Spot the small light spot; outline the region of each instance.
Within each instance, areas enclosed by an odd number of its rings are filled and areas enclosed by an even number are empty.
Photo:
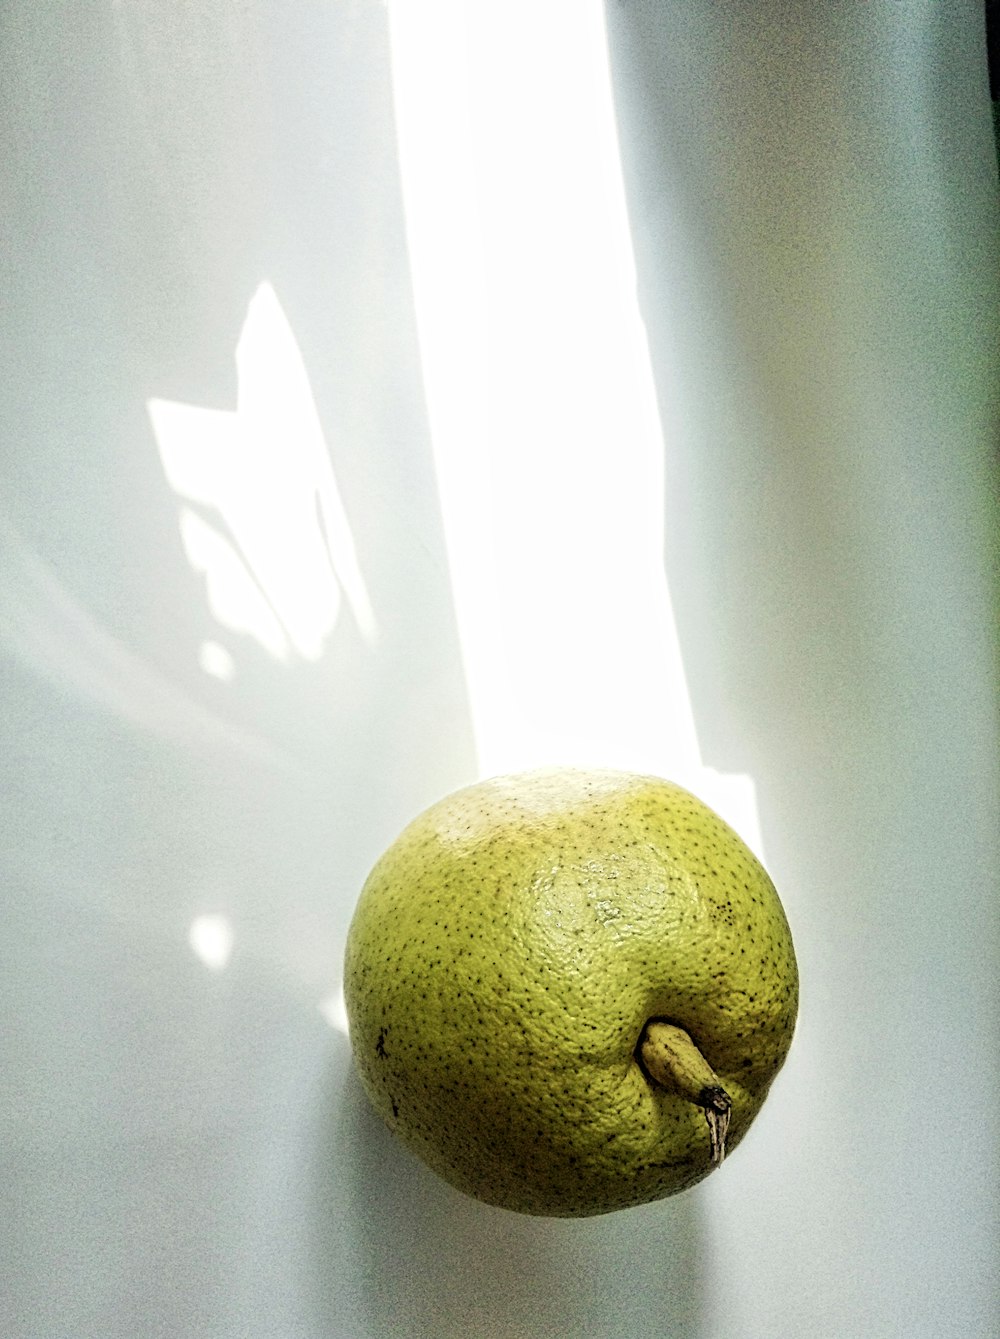
[[[335,992],[320,1002],[318,1006],[319,1010],[331,1028],[345,1036],[349,1036],[349,1025],[342,983]]]
[[[234,938],[232,926],[228,918],[220,914],[206,914],[197,917],[192,921],[188,934],[189,945],[197,957],[213,971],[221,971],[227,966],[232,953]]]
[[[205,640],[199,648],[199,665],[205,673],[224,682],[230,681],[234,676],[236,667],[234,659],[228,650],[219,643],[213,640]]]

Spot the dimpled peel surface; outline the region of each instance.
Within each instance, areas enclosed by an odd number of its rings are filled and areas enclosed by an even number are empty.
[[[797,1008],[797,971],[788,924],[768,874],[734,832],[693,795],[663,780],[627,774],[559,769],[490,780],[459,791],[417,817],[378,861],[361,893],[346,945],[345,990],[352,1045],[363,1084],[376,1110],[418,1156],[459,1189],[487,1202],[531,1214],[581,1216],[616,1210],[684,1190],[712,1170],[705,1114],[699,1107],[650,1081],[634,1055],[645,1022],[660,1017],[687,1030],[734,1101],[728,1147],[735,1147],[759,1109],[790,1045]]]

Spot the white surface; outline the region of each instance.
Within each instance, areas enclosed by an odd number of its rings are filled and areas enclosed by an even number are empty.
[[[87,15],[67,4],[9,6],[3,22],[6,235],[0,591],[5,779],[0,1060],[0,1332],[14,1339],[365,1339],[923,1336],[992,1334],[997,1251],[997,821],[1000,793],[996,666],[997,194],[979,6],[845,5],[803,16],[799,6],[609,3],[610,77],[595,4],[201,6],[197,23],[166,2]],[[368,1111],[351,1071],[339,986],[344,933],[367,867],[416,809],[485,769],[551,759],[551,751],[718,779],[716,802],[747,802],[790,915],[804,977],[801,1024],[792,1056],[751,1136],[711,1181],[680,1199],[585,1223],[530,1221],[463,1200],[400,1151]]]

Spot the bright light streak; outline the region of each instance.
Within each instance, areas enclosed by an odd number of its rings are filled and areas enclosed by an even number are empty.
[[[613,765],[669,775],[702,795],[760,848],[751,780],[715,775],[702,765],[663,566],[663,438],[640,310],[616,134],[602,7],[598,0],[511,0],[503,5],[474,5],[461,0],[390,0],[389,10],[400,163],[423,369],[458,622],[482,774],[556,762]]]
[[[200,960],[213,971],[221,971],[227,966],[231,956],[234,942],[233,928],[228,918],[218,914],[204,914],[195,918],[189,928],[188,939],[191,949]]]
[[[273,288],[263,283],[251,300],[235,352],[238,381],[237,410],[231,412],[154,399],[147,406],[167,480],[183,502],[179,512],[181,538],[191,566],[205,575],[208,603],[219,623],[234,631],[251,635],[278,660],[318,660],[339,616],[343,595],[365,640],[375,639],[375,621],[300,352]]]

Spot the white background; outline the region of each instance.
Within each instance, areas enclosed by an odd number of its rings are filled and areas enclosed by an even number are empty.
[[[0,493],[4,931],[0,938],[0,1331],[14,1339],[343,1339],[984,1336],[995,1332],[998,1195],[997,495],[998,199],[980,5],[919,3],[511,2],[27,4],[0,12],[3,221]],[[793,1053],[752,1133],[717,1175],[680,1199],[579,1223],[526,1219],[464,1200],[413,1161],[370,1115],[352,1071],[339,993],[343,938],[367,868],[416,810],[478,774],[556,761],[610,763],[675,775],[714,802],[764,854],[789,913],[803,974],[802,1014]]]

